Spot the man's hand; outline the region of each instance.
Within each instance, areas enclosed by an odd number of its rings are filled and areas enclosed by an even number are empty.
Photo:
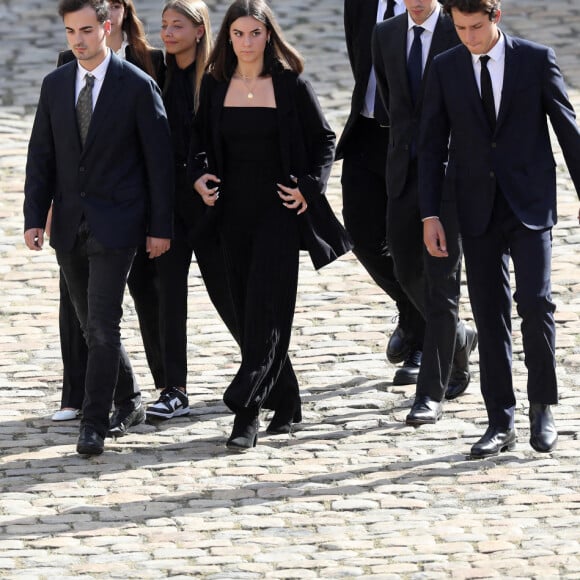
[[[26,245],[29,249],[34,251],[38,251],[42,250],[43,245],[44,241],[44,229],[40,228],[32,228],[25,231],[24,238]]]
[[[161,238],[157,238],[148,236],[146,239],[146,251],[149,255],[149,258],[152,259],[156,258],[160,256],[169,250],[170,246],[170,239]]]
[[[445,232],[440,220],[436,218],[428,218],[423,222],[424,238],[424,242],[428,252],[432,256],[438,258],[443,258],[448,257]]]

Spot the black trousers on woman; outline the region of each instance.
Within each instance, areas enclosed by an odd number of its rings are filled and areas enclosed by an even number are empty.
[[[276,408],[280,405],[286,405],[298,398],[298,383],[288,357],[288,353],[297,292],[299,256],[299,234],[296,213],[278,204],[260,216],[258,224],[236,223],[236,219],[225,219],[222,235],[228,280],[235,312],[237,329],[239,334],[242,359],[241,366],[224,394],[224,402],[235,413],[245,409]]]

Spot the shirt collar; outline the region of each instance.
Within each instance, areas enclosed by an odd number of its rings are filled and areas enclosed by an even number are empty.
[[[111,59],[111,50],[107,47],[107,54],[105,58],[96,68],[91,71],[87,70],[82,66],[81,61],[77,61],[78,63],[77,76],[84,80],[85,74],[90,74],[95,77],[96,81],[103,82],[109,63]]]
[[[438,2],[435,8],[429,17],[425,21],[424,23],[420,25],[423,29],[433,34],[438,21],[441,10],[441,6]],[[408,13],[408,31],[412,30],[414,26],[418,26],[417,25]]]
[[[491,50],[486,53],[492,61],[498,62],[502,61],[505,55],[505,36],[499,30],[500,36],[498,40]],[[472,54],[472,60],[475,65],[478,62],[481,55],[479,54]]]

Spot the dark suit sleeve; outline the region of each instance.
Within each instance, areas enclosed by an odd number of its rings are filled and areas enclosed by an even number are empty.
[[[373,30],[371,41],[372,61],[376,79],[378,92],[386,112],[389,114],[389,89],[382,52],[380,44],[381,30],[384,23],[379,23]]]
[[[24,211],[25,231],[31,228],[44,228],[49,209],[54,195],[56,180],[55,169],[56,165],[54,141],[48,104],[48,88],[46,78],[42,86],[29,144],[26,168]]]
[[[574,110],[568,98],[561,72],[556,62],[554,50],[548,47],[546,57],[542,86],[544,105],[563,153],[566,163],[579,198],[580,198],[580,134]]]
[[[334,159],[336,135],[332,130],[325,117],[310,83],[303,79],[297,78],[296,105],[302,127],[303,137],[306,145],[307,161],[309,166],[307,175],[298,175],[298,187],[308,202],[309,197],[324,193],[331,171]]]
[[[149,90],[141,90],[136,104],[138,124],[141,145],[148,177],[150,213],[147,235],[162,238],[172,238],[174,187],[174,164],[169,127],[159,87],[151,78],[147,77]]]
[[[450,127],[447,110],[445,106],[440,76],[438,72],[438,58],[434,59],[427,76],[420,127],[418,153],[418,180],[420,213],[421,218],[439,216],[445,172],[445,165],[448,158],[448,150]]]

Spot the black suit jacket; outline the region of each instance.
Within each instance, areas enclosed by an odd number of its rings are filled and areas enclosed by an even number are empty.
[[[423,105],[425,83],[433,57],[459,44],[459,40],[452,21],[449,17],[441,13],[435,28],[417,101],[413,103],[410,92],[406,65],[407,57],[408,15],[403,14],[378,24],[375,29],[372,42],[372,52],[379,92],[389,115],[390,133],[387,157],[387,189],[389,197],[398,198],[404,190],[411,158],[411,143],[418,141],[419,127]]]
[[[154,73],[154,79],[157,83],[159,87],[163,88],[166,74],[166,69],[163,51],[158,49],[150,49],[149,53],[151,57]],[[72,61],[76,59],[73,52],[71,49],[59,52],[57,63],[57,67]],[[141,65],[137,61],[132,47],[128,45],[125,50],[125,57],[127,61],[144,70]]]
[[[335,135],[326,121],[310,84],[294,73],[285,70],[272,76],[278,119],[280,151],[286,185],[293,185],[290,175],[298,177],[298,185],[308,204],[308,210],[298,217],[303,248],[308,250],[314,265],[317,269],[329,263],[352,248],[349,236],[336,218],[324,194],[333,163]],[[195,117],[190,150],[189,170],[192,183],[207,172],[220,176],[224,174],[224,154],[220,130],[223,107],[228,86],[228,82],[218,82],[208,73],[202,81],[199,107]],[[212,209],[219,210],[219,202]]]
[[[491,218],[498,186],[518,219],[531,230],[552,227],[556,222],[556,173],[547,121],[549,117],[565,158],[574,185],[580,197],[580,132],[552,49],[522,39],[505,36],[505,66],[503,87],[496,127],[493,133],[485,116],[474,73],[471,54],[465,47],[460,46],[437,57],[433,63],[426,88],[420,140],[419,189],[422,216],[437,215],[444,185],[453,192],[457,202],[461,233],[476,236],[484,232]]]
[[[171,238],[174,179],[174,170],[169,129],[159,89],[153,80],[135,66],[112,55],[98,99],[95,106],[85,145],[81,145],[75,110],[75,85],[77,70],[77,62],[71,62],[56,69],[44,78],[29,145],[26,174],[24,211],[25,229],[44,228],[51,202],[53,206],[51,245],[60,251],[69,251],[73,246],[81,219],[84,215],[96,239],[107,248],[136,247],[143,242],[145,235],[163,238]]]
[[[376,23],[378,6],[378,0],[344,0],[344,24],[346,44],[349,60],[355,83],[351,100],[351,109],[336,150],[336,159],[342,159],[357,119],[363,108],[366,93],[370,74],[372,69],[372,60],[370,39]]]

